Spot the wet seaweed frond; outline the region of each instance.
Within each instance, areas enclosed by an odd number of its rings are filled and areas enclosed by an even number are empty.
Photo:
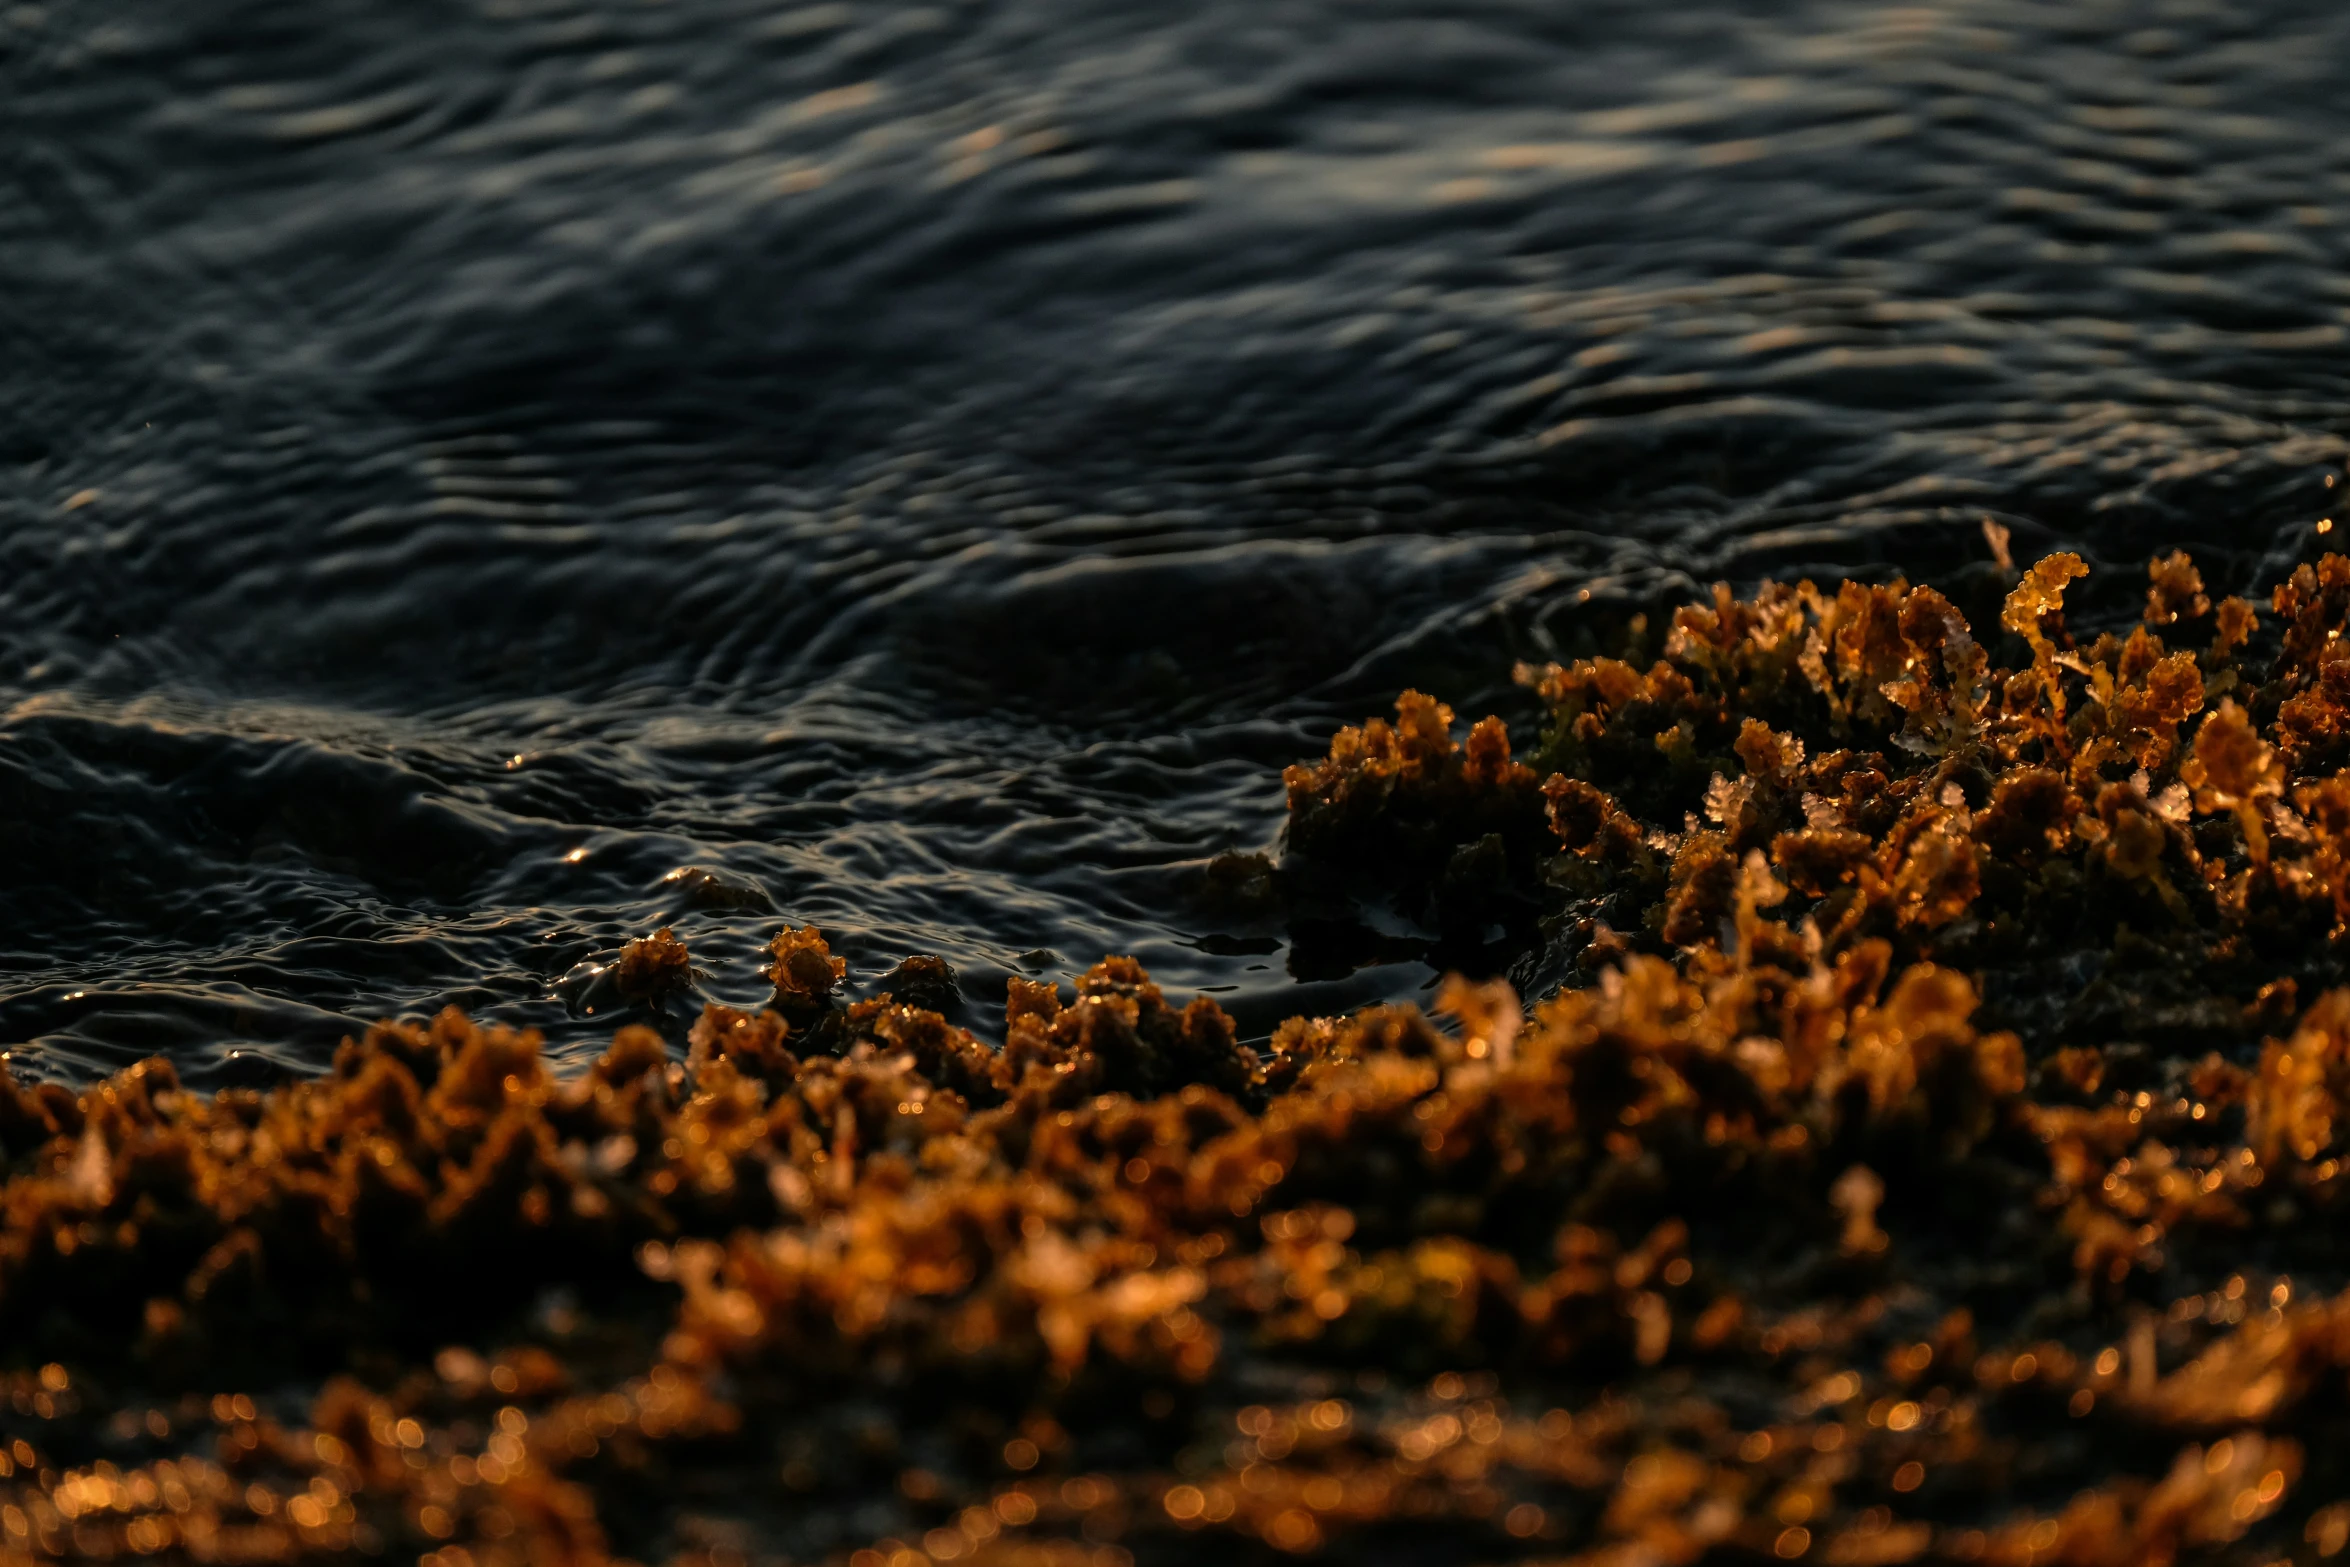
[[[831,954],[828,944],[814,926],[782,930],[770,944],[771,963],[761,972],[775,986],[774,1006],[797,1026],[805,1027],[831,1008],[846,976],[847,962]]]
[[[611,969],[611,979],[621,999],[632,1005],[645,1005],[689,989],[695,980],[688,949],[667,926],[650,937],[626,943]]]
[[[1341,880],[1359,884],[1373,876],[1409,903],[1416,915],[1437,927],[1481,927],[1526,877],[1544,850],[1543,803],[1532,771],[1512,758],[1508,728],[1496,717],[1478,721],[1459,744],[1452,739],[1453,711],[1422,693],[1407,690],[1398,700],[1395,722],[1377,718],[1338,732],[1324,761],[1291,766],[1283,775],[1289,802],[1288,838],[1294,864],[1336,868]]]

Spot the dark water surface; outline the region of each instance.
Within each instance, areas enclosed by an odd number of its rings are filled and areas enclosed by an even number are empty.
[[[2183,540],[2233,589],[2308,551],[2349,433],[2350,9],[2337,4],[1241,3],[762,4],[722,0],[63,3],[0,10],[0,1019],[21,1070],[76,1077],[161,1049],[201,1081],[317,1064],[355,1020],[458,1002],[585,1047],[611,1020],[568,1016],[557,979],[666,921],[690,941],[713,997],[756,1003],[755,952],[783,917],[822,924],[864,982],[912,951],[944,954],[981,1003],[1014,971],[1057,973],[1128,950],[1173,988],[1212,987],[1249,1022],[1417,990],[1424,964],[1300,961],[1285,924],[1202,895],[1206,858],[1276,844],[1280,769],[1414,681],[1482,711],[1516,658],[1567,645],[1600,606],[1705,578],[1980,559],[1986,514],[2014,526],[2019,550],[2082,545],[2125,597],[2150,546]],[[664,876],[693,865],[761,883],[774,909],[702,907]]]

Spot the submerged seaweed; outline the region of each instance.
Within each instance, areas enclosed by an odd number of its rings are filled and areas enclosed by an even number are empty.
[[[1441,918],[1506,900],[1538,911],[1580,981],[1528,1006],[1507,983],[1451,980],[1432,1020],[1408,1006],[1288,1022],[1257,1052],[1208,998],[1177,1007],[1131,959],[1108,959],[1063,991],[1012,980],[1000,1047],[949,1020],[961,994],[943,963],[911,959],[865,1000],[812,926],[774,938],[771,1010],[704,1009],[681,1062],[650,1028],[624,1028],[585,1076],[557,1082],[532,1035],[443,1017],[370,1030],[319,1081],[201,1097],[155,1061],[83,1092],[0,1082],[0,1316],[11,1352],[0,1419],[0,1557],[277,1562],[368,1555],[458,1564],[845,1560],[853,1565],[1188,1562],[1211,1550],[1384,1561],[2137,1563],[2331,1558],[2350,1545],[2350,1265],[2333,1225],[2350,1180],[2350,778],[2350,560],[2302,567],[2269,606],[2212,600],[2184,555],[2155,562],[2140,624],[2084,639],[2063,616],[2081,562],[2059,555],[2022,574],[1987,640],[1931,587],[1774,585],[1681,610],[1648,668],[1606,658],[1521,672],[1552,715],[1531,757],[1418,693],[1289,776],[1293,854]],[[665,930],[612,965],[614,994],[654,1009],[691,988],[689,955]]]

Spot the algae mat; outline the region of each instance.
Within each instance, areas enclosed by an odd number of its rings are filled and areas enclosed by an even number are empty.
[[[2259,1562],[2332,1558],[2350,1541],[2342,1440],[2350,1322],[2336,1221],[2350,1136],[2350,558],[2301,565],[2260,604],[2211,594],[2185,555],[2155,561],[2135,624],[2076,629],[2063,605],[2087,568],[2067,555],[1988,571],[2009,588],[1980,632],[1950,595],[1911,584],[1723,588],[1600,656],[1519,671],[1550,715],[1523,757],[1498,719],[1470,726],[1417,692],[1288,774],[1292,834],[1267,897],[1384,899],[1438,924],[1532,918],[1562,984],[1531,1004],[1503,981],[1449,981],[1437,1004],[1288,1021],[1253,1050],[1211,999],[1175,1006],[1131,959],[1105,959],[1073,989],[1015,980],[999,1042],[947,1021],[945,965],[909,961],[892,992],[846,1001],[844,967],[812,926],[773,936],[768,1009],[705,1008],[680,1063],[650,1027],[625,1026],[585,1075],[558,1081],[533,1035],[448,1014],[347,1040],[322,1080],[203,1096],[157,1060],[83,1091],[9,1083],[0,1100],[0,1308],[11,1348],[0,1548],[17,1559],[560,1561],[1145,1564],[1234,1555],[1376,1561]],[[663,930],[614,966],[615,1006],[650,1008],[695,981],[685,946]]]

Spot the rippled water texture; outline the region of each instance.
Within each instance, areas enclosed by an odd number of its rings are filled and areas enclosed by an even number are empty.
[[[352,1020],[457,1002],[583,1043],[610,1021],[566,1016],[557,976],[671,920],[723,999],[757,1001],[753,954],[781,917],[822,924],[865,982],[911,951],[944,954],[982,1002],[1004,979],[1133,951],[1175,990],[1212,986],[1247,1022],[1418,988],[1421,963],[1300,962],[1285,924],[1202,896],[1205,857],[1276,843],[1280,768],[1413,681],[1481,710],[1516,656],[1570,644],[1596,611],[1715,574],[1947,567],[1983,554],[1981,518],[2086,549],[2122,597],[2151,544],[2192,541],[2216,586],[2242,587],[2307,549],[2344,444],[2350,9],[2314,4],[1225,4],[770,5],[723,0],[63,3],[0,12],[0,1035],[24,1070],[75,1077],[160,1049],[206,1081],[317,1063]],[[773,907],[708,907],[662,877],[690,864],[757,881]]]

